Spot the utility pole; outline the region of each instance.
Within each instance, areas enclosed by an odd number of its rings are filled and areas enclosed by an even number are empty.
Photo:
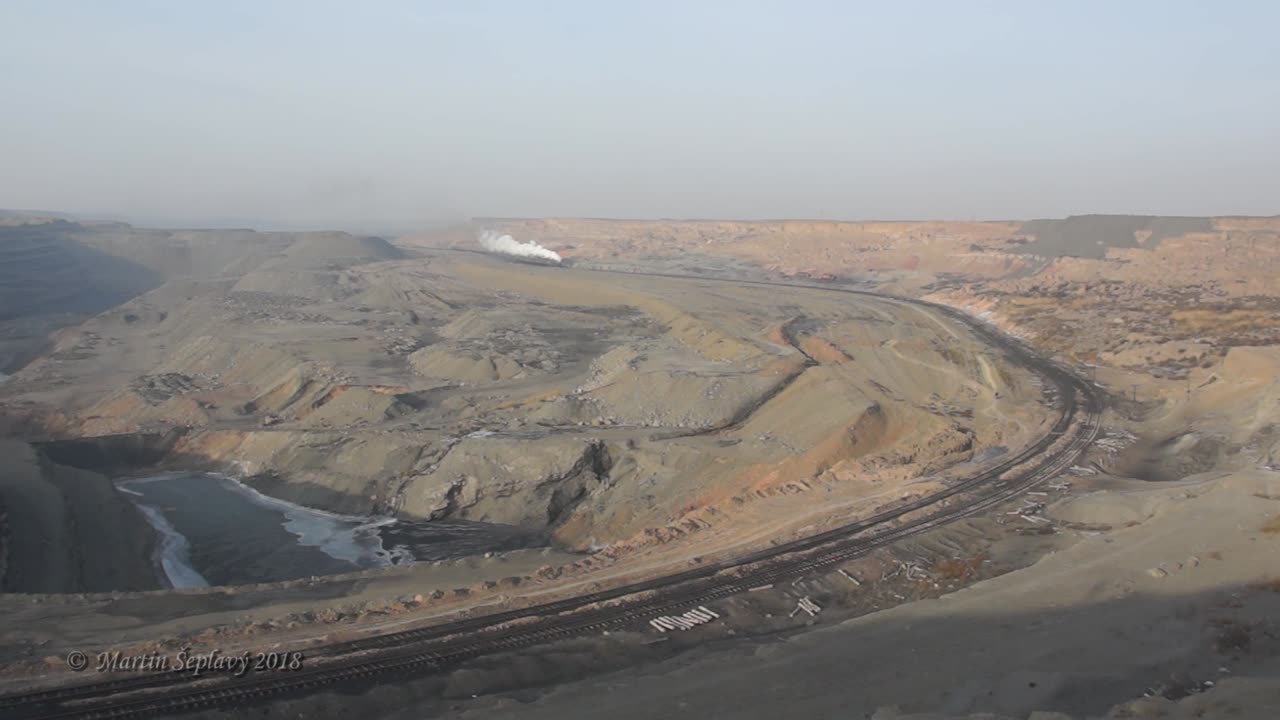
[[[1137,392],[1138,384],[1134,383],[1133,385],[1132,383],[1133,396],[1133,400],[1136,404],[1137,400]]]

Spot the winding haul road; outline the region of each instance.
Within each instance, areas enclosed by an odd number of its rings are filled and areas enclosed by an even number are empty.
[[[247,675],[239,679],[170,672],[139,676],[0,697],[0,716],[16,718],[128,718],[170,716],[191,710],[242,705],[344,685],[369,684],[443,668],[479,656],[605,630],[647,627],[649,617],[677,613],[760,586],[800,576],[829,572],[840,563],[999,504],[1063,472],[1076,462],[1098,434],[1103,399],[1094,385],[993,328],[953,308],[917,300],[846,288],[782,282],[738,280],[660,273],[633,272],[625,274],[744,285],[777,286],[861,295],[918,306],[962,324],[1003,353],[1008,360],[1040,375],[1049,399],[1061,413],[1046,435],[993,468],[954,483],[940,491],[831,530],[735,558],[658,578],[550,603],[309,649],[306,667],[298,671]]]

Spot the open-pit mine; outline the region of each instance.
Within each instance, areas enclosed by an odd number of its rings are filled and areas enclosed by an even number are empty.
[[[591,674],[642,666],[653,684],[695,661],[711,682],[731,682],[699,644],[781,636],[832,620],[867,621],[929,598],[981,598],[1027,611],[1077,590],[1065,553],[1102,564],[1110,534],[1166,528],[1172,494],[1255,497],[1256,525],[1276,498],[1276,275],[1280,226],[1274,220],[1105,217],[1019,223],[762,223],[491,220],[389,240],[346,233],[158,230],[34,217],[4,217],[0,232],[0,482],[0,712],[18,717],[160,716],[264,702],[292,717],[358,692],[362,709],[553,716],[568,699],[608,694]],[[171,663],[202,654],[257,656],[261,668],[190,673]],[[1129,582],[1109,568],[1084,583],[1098,602]],[[1147,582],[1175,573],[1167,558],[1130,558]],[[1178,567],[1232,564],[1198,545],[1177,556]],[[1116,685],[1102,699],[1113,704],[1142,695]],[[1038,591],[999,588],[1034,572]],[[115,666],[75,668],[74,653]],[[148,656],[170,663],[163,674],[141,666]],[[569,679],[580,682],[545,697],[538,690]]]

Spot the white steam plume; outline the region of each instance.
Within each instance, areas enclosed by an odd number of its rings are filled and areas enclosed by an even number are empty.
[[[485,230],[480,234],[478,239],[481,246],[488,252],[498,253],[521,257],[538,258],[552,261],[558,263],[562,261],[562,257],[557,253],[533,241],[523,243],[515,240],[510,234],[499,234],[490,230]]]

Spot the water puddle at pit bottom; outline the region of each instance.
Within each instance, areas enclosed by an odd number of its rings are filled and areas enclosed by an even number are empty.
[[[118,481],[117,486],[131,498],[157,533],[157,561],[172,587],[191,587],[272,582],[424,561],[452,559],[486,553],[547,545],[546,535],[504,525],[465,521],[404,521],[391,518],[341,515],[307,508],[264,495],[232,479],[204,473],[173,473]]]

